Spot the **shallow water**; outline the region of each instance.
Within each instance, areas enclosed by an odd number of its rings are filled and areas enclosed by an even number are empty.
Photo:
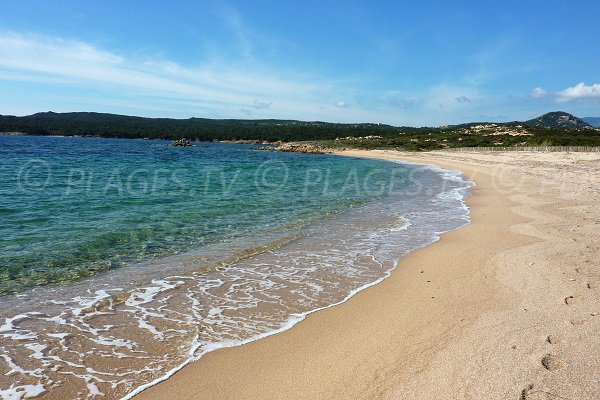
[[[8,246],[2,245],[2,266],[10,270],[16,262],[21,268],[4,280],[5,292],[0,309],[0,396],[13,399],[44,392],[45,398],[93,398],[102,394],[112,398],[128,397],[165,377],[208,351],[257,339],[291,327],[310,313],[342,302],[360,290],[385,278],[404,254],[437,240],[440,234],[468,223],[468,211],[463,202],[469,185],[458,174],[429,167],[339,157],[274,153],[253,150],[251,146],[209,145],[190,149],[171,149],[164,142],[45,138],[16,138],[21,140],[54,141],[55,155],[69,146],[79,161],[45,158],[55,176],[65,177],[26,194],[2,192],[3,218],[10,216]],[[118,179],[113,189],[106,190],[106,179],[90,185],[96,189],[88,191],[85,178],[77,186],[67,179],[77,174],[63,165],[82,167],[82,157],[95,173],[110,179],[117,164],[120,171],[132,171],[148,159],[171,171],[184,164],[179,175],[159,188],[159,194],[118,191]],[[17,204],[42,218],[42,204],[51,207],[44,222],[16,216]],[[215,172],[212,180],[195,180],[206,165],[226,172]],[[3,167],[5,183],[11,181],[5,171],[19,172],[20,161]],[[29,279],[56,267],[55,279]],[[42,243],[18,236],[31,231],[36,238],[51,235]],[[81,199],[69,199],[62,191],[78,189]],[[36,182],[45,184],[44,169],[38,168]],[[106,235],[115,235],[118,239],[103,241]],[[83,142],[85,149],[72,150]],[[164,195],[177,189],[177,195]]]

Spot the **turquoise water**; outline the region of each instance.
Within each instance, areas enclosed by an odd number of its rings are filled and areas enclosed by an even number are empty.
[[[256,151],[255,146],[212,143],[198,143],[192,148],[173,148],[164,141],[153,141],[48,137],[0,137],[0,296],[51,283],[75,280],[102,272],[215,244],[235,241],[239,242],[311,222],[386,195],[380,188],[405,184],[407,174],[382,167],[383,162],[317,155]]]
[[[0,398],[90,399],[111,398],[128,399],[145,388],[162,381],[193,360],[219,348],[241,345],[289,329],[309,314],[342,303],[360,291],[387,278],[406,254],[438,240],[441,234],[469,223],[469,212],[463,201],[473,183],[463,181],[460,173],[427,166],[330,156],[258,151],[255,146],[199,143],[190,148],[171,148],[167,142],[80,138],[0,137]]]

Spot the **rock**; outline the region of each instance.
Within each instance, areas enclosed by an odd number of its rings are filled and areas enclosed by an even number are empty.
[[[312,143],[291,142],[285,143],[278,144],[275,148],[276,151],[287,152],[306,153],[321,154],[326,154],[331,153],[336,150],[330,148],[322,147]]]
[[[182,139],[174,140],[171,144],[171,146],[176,147],[188,147],[192,146],[190,140],[184,138],[180,138]]]

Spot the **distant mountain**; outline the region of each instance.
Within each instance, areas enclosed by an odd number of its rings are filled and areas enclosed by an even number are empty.
[[[547,113],[539,117],[524,122],[524,125],[542,128],[556,128],[569,129],[588,128],[592,126],[583,120],[565,112],[557,111],[559,112],[553,112]]]
[[[594,127],[600,127],[600,117],[586,117],[581,119],[584,121]]]
[[[599,132],[583,121],[569,114],[561,112],[549,113],[532,120],[524,122],[515,121],[502,123],[473,123],[433,128],[398,127],[371,123],[330,123],[315,121],[277,120],[273,119],[255,120],[190,118],[186,119],[150,118],[88,112],[62,113],[45,112],[21,117],[0,114],[0,136],[11,134],[73,136],[142,139],[186,139],[192,141],[225,141],[241,143],[316,141],[323,141],[327,148],[390,148],[410,150],[429,150],[456,147],[567,146],[600,146]]]

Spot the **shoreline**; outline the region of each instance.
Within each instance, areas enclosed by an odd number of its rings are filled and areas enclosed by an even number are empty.
[[[398,265],[399,260],[395,260],[391,269],[387,270],[383,276],[354,289],[345,297],[340,301],[302,313],[292,314],[286,323],[278,329],[272,330],[248,339],[231,341],[208,347],[205,351],[196,354],[201,345],[198,342],[194,348],[189,351],[190,357],[185,363],[174,368],[165,375],[153,381],[139,387],[122,398],[124,400],[135,398],[141,393],[167,380],[189,365],[199,361],[208,354],[215,351],[239,347],[245,345],[288,331],[315,313],[339,306],[347,302],[364,290],[379,284],[390,277]],[[460,202],[466,213],[464,217],[464,223],[459,226],[451,228],[447,230],[435,232],[429,242],[420,245],[410,250],[408,254],[433,244],[440,240],[441,235],[457,230],[467,225],[471,222],[469,216],[469,208],[466,204],[465,200],[470,196],[470,190],[475,186],[474,182],[464,180],[462,174],[458,171],[448,170],[434,165],[422,163],[394,160],[381,160],[383,161],[402,164],[411,166],[426,167],[430,169],[435,173],[451,181],[458,180],[467,185],[454,190],[465,191],[468,193],[460,195]],[[341,153],[331,155],[347,156]]]
[[[188,365],[169,379],[144,391],[134,398],[159,399],[167,394],[172,398],[393,398],[475,398],[482,394],[468,381],[486,379],[485,398],[534,398],[534,391],[545,372],[555,375],[568,372],[568,356],[543,354],[554,347],[547,337],[531,337],[522,344],[496,348],[493,361],[487,358],[490,343],[497,339],[472,331],[485,320],[489,323],[500,323],[498,329],[525,329],[529,318],[517,300],[522,281],[514,282],[496,262],[508,253],[547,243],[531,226],[544,220],[528,202],[518,198],[523,187],[511,188],[512,172],[503,173],[507,186],[494,181],[489,163],[478,164],[464,154],[405,154],[382,151],[348,151],[338,155],[384,158],[397,158],[461,170],[466,178],[477,183],[466,203],[471,207],[471,224],[443,235],[441,240],[413,252],[401,260],[398,266],[387,279],[362,291],[341,304],[319,313],[312,313],[290,330],[237,347],[217,350]],[[500,372],[482,372],[492,365],[508,367]],[[587,331],[596,332],[599,318],[588,324]],[[461,388],[455,387],[457,377],[468,378]],[[598,393],[598,383],[587,389],[592,395]],[[598,344],[598,340],[587,334],[587,343]],[[514,366],[515,355],[521,355],[521,366]],[[551,331],[551,323],[534,325]],[[568,391],[572,386],[564,382],[558,388]],[[558,390],[545,382],[546,390]],[[534,192],[540,192],[536,185],[529,185]],[[529,289],[540,289],[533,285],[524,285]],[[540,354],[532,358],[534,347]],[[523,357],[521,347],[529,349]],[[528,270],[518,271],[525,276]],[[553,190],[549,184],[543,189]],[[458,364],[451,359],[464,361]],[[433,377],[436,385],[430,386]]]
[[[277,235],[290,242],[280,251],[245,251],[225,262],[205,274],[198,263],[208,264],[211,254],[219,259],[232,246],[216,245],[214,254],[207,248],[195,251],[203,258],[193,259],[193,253],[158,259],[152,264],[120,269],[110,273],[57,286],[50,286],[26,299],[15,295],[4,309],[6,317],[2,346],[9,357],[3,367],[2,387],[7,389],[9,394],[31,396],[45,389],[47,397],[78,397],[77,393],[104,393],[112,398],[123,398],[135,389],[169,375],[194,358],[190,350],[197,356],[206,351],[256,339],[270,331],[288,328],[308,312],[336,304],[388,273],[400,255],[438,239],[435,232],[451,230],[465,223],[468,211],[462,204],[464,182],[456,174],[449,172],[434,173],[430,168],[336,157],[322,157],[318,160],[299,156],[314,166],[343,166],[341,173],[375,167],[384,174],[377,176],[377,186],[398,172],[406,180],[415,169],[414,190],[400,190],[404,185],[400,183],[386,201],[357,201],[357,207],[344,207],[311,224],[292,224],[294,218],[281,220],[291,231],[276,229]],[[45,371],[40,374],[18,369],[18,365],[26,365],[32,359]],[[68,361],[72,348],[95,349],[81,354],[79,364]],[[28,354],[30,343],[48,350]],[[323,184],[331,195],[336,195],[335,185]],[[94,368],[84,375],[78,373],[77,368]],[[217,268],[234,261],[238,262],[236,267]],[[60,376],[69,374],[74,376],[65,383]],[[435,213],[445,218],[430,219]],[[185,260],[193,270],[185,269]],[[416,234],[403,234],[406,229]]]

